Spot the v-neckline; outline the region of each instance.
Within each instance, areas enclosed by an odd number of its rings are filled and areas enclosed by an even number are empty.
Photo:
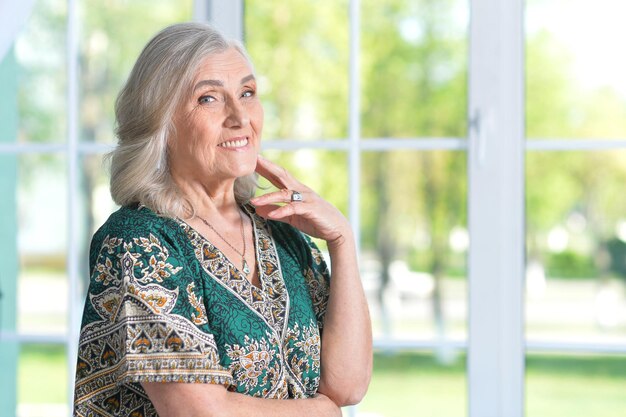
[[[249,280],[243,274],[224,253],[189,224],[179,219],[180,224],[191,241],[196,256],[205,272],[212,278],[232,293],[263,319],[277,334],[282,335],[286,326],[289,309],[289,297],[285,284],[275,243],[265,224],[265,220],[261,218],[254,212],[254,208],[248,208],[245,204],[242,208],[251,220],[253,233],[255,259],[260,288],[256,286]]]
[[[252,248],[254,255],[254,261],[257,273],[259,284],[257,287],[247,276],[240,267],[236,266],[236,263],[231,259],[217,246],[203,234],[184,220],[178,219],[179,223],[183,223],[185,225],[191,230],[197,234],[199,238],[209,245],[213,252],[217,253],[222,260],[239,276],[240,276],[253,287],[260,291],[264,291],[264,285],[262,276],[263,272],[259,264],[257,246],[258,248],[256,224],[252,214],[245,205],[244,204],[238,207],[243,210],[246,216],[250,221],[252,228]]]

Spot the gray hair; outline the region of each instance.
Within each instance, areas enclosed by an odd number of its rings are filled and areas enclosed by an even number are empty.
[[[125,85],[120,92],[115,103],[117,146],[107,157],[111,164],[110,192],[115,203],[124,206],[139,203],[164,216],[185,218],[195,216],[195,211],[191,204],[182,194],[171,177],[167,157],[167,142],[174,132],[173,119],[174,112],[184,93],[190,90],[197,68],[207,56],[222,52],[233,47],[251,62],[244,48],[238,41],[226,39],[220,32],[205,23],[182,23],[169,26],[161,31],[148,42],[138,58]],[[235,180],[234,192],[237,202],[242,205],[253,196],[257,186],[255,173]]]

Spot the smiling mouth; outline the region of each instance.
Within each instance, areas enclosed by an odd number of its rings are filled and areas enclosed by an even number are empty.
[[[243,147],[247,145],[248,143],[248,137],[243,137],[245,138],[241,138],[220,143],[218,146],[228,148],[234,148]]]

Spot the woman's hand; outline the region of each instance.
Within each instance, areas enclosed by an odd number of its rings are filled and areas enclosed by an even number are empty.
[[[330,292],[324,321],[321,351],[321,369],[318,401],[325,405],[335,404],[341,407],[358,403],[364,396],[370,381],[372,369],[372,343],[371,324],[366,300],[359,274],[355,242],[348,222],[341,212],[310,189],[298,181],[283,168],[259,156],[256,171],[280,190],[250,200],[256,207],[257,213],[264,217],[286,222],[307,234],[327,241],[331,264]],[[299,192],[303,197],[302,201],[291,201],[293,191]]]
[[[257,161],[256,172],[271,182],[279,191],[273,192],[251,199],[251,203],[255,205],[257,213],[263,217],[288,223],[310,236],[326,240],[329,245],[340,245],[351,232],[350,224],[340,211],[322,198],[312,190],[297,180],[285,169],[260,156]],[[291,198],[294,190],[302,195],[302,201],[292,201]]]

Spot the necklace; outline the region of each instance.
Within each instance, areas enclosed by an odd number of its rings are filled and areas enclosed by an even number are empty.
[[[214,232],[223,241],[238,254],[242,257],[242,270],[247,276],[251,271],[245,258],[246,250],[246,243],[244,231],[244,220],[241,211],[239,211],[240,218],[241,222],[240,227],[243,244],[243,253],[241,252],[227,241],[208,221],[198,215],[196,215],[200,220]]]

